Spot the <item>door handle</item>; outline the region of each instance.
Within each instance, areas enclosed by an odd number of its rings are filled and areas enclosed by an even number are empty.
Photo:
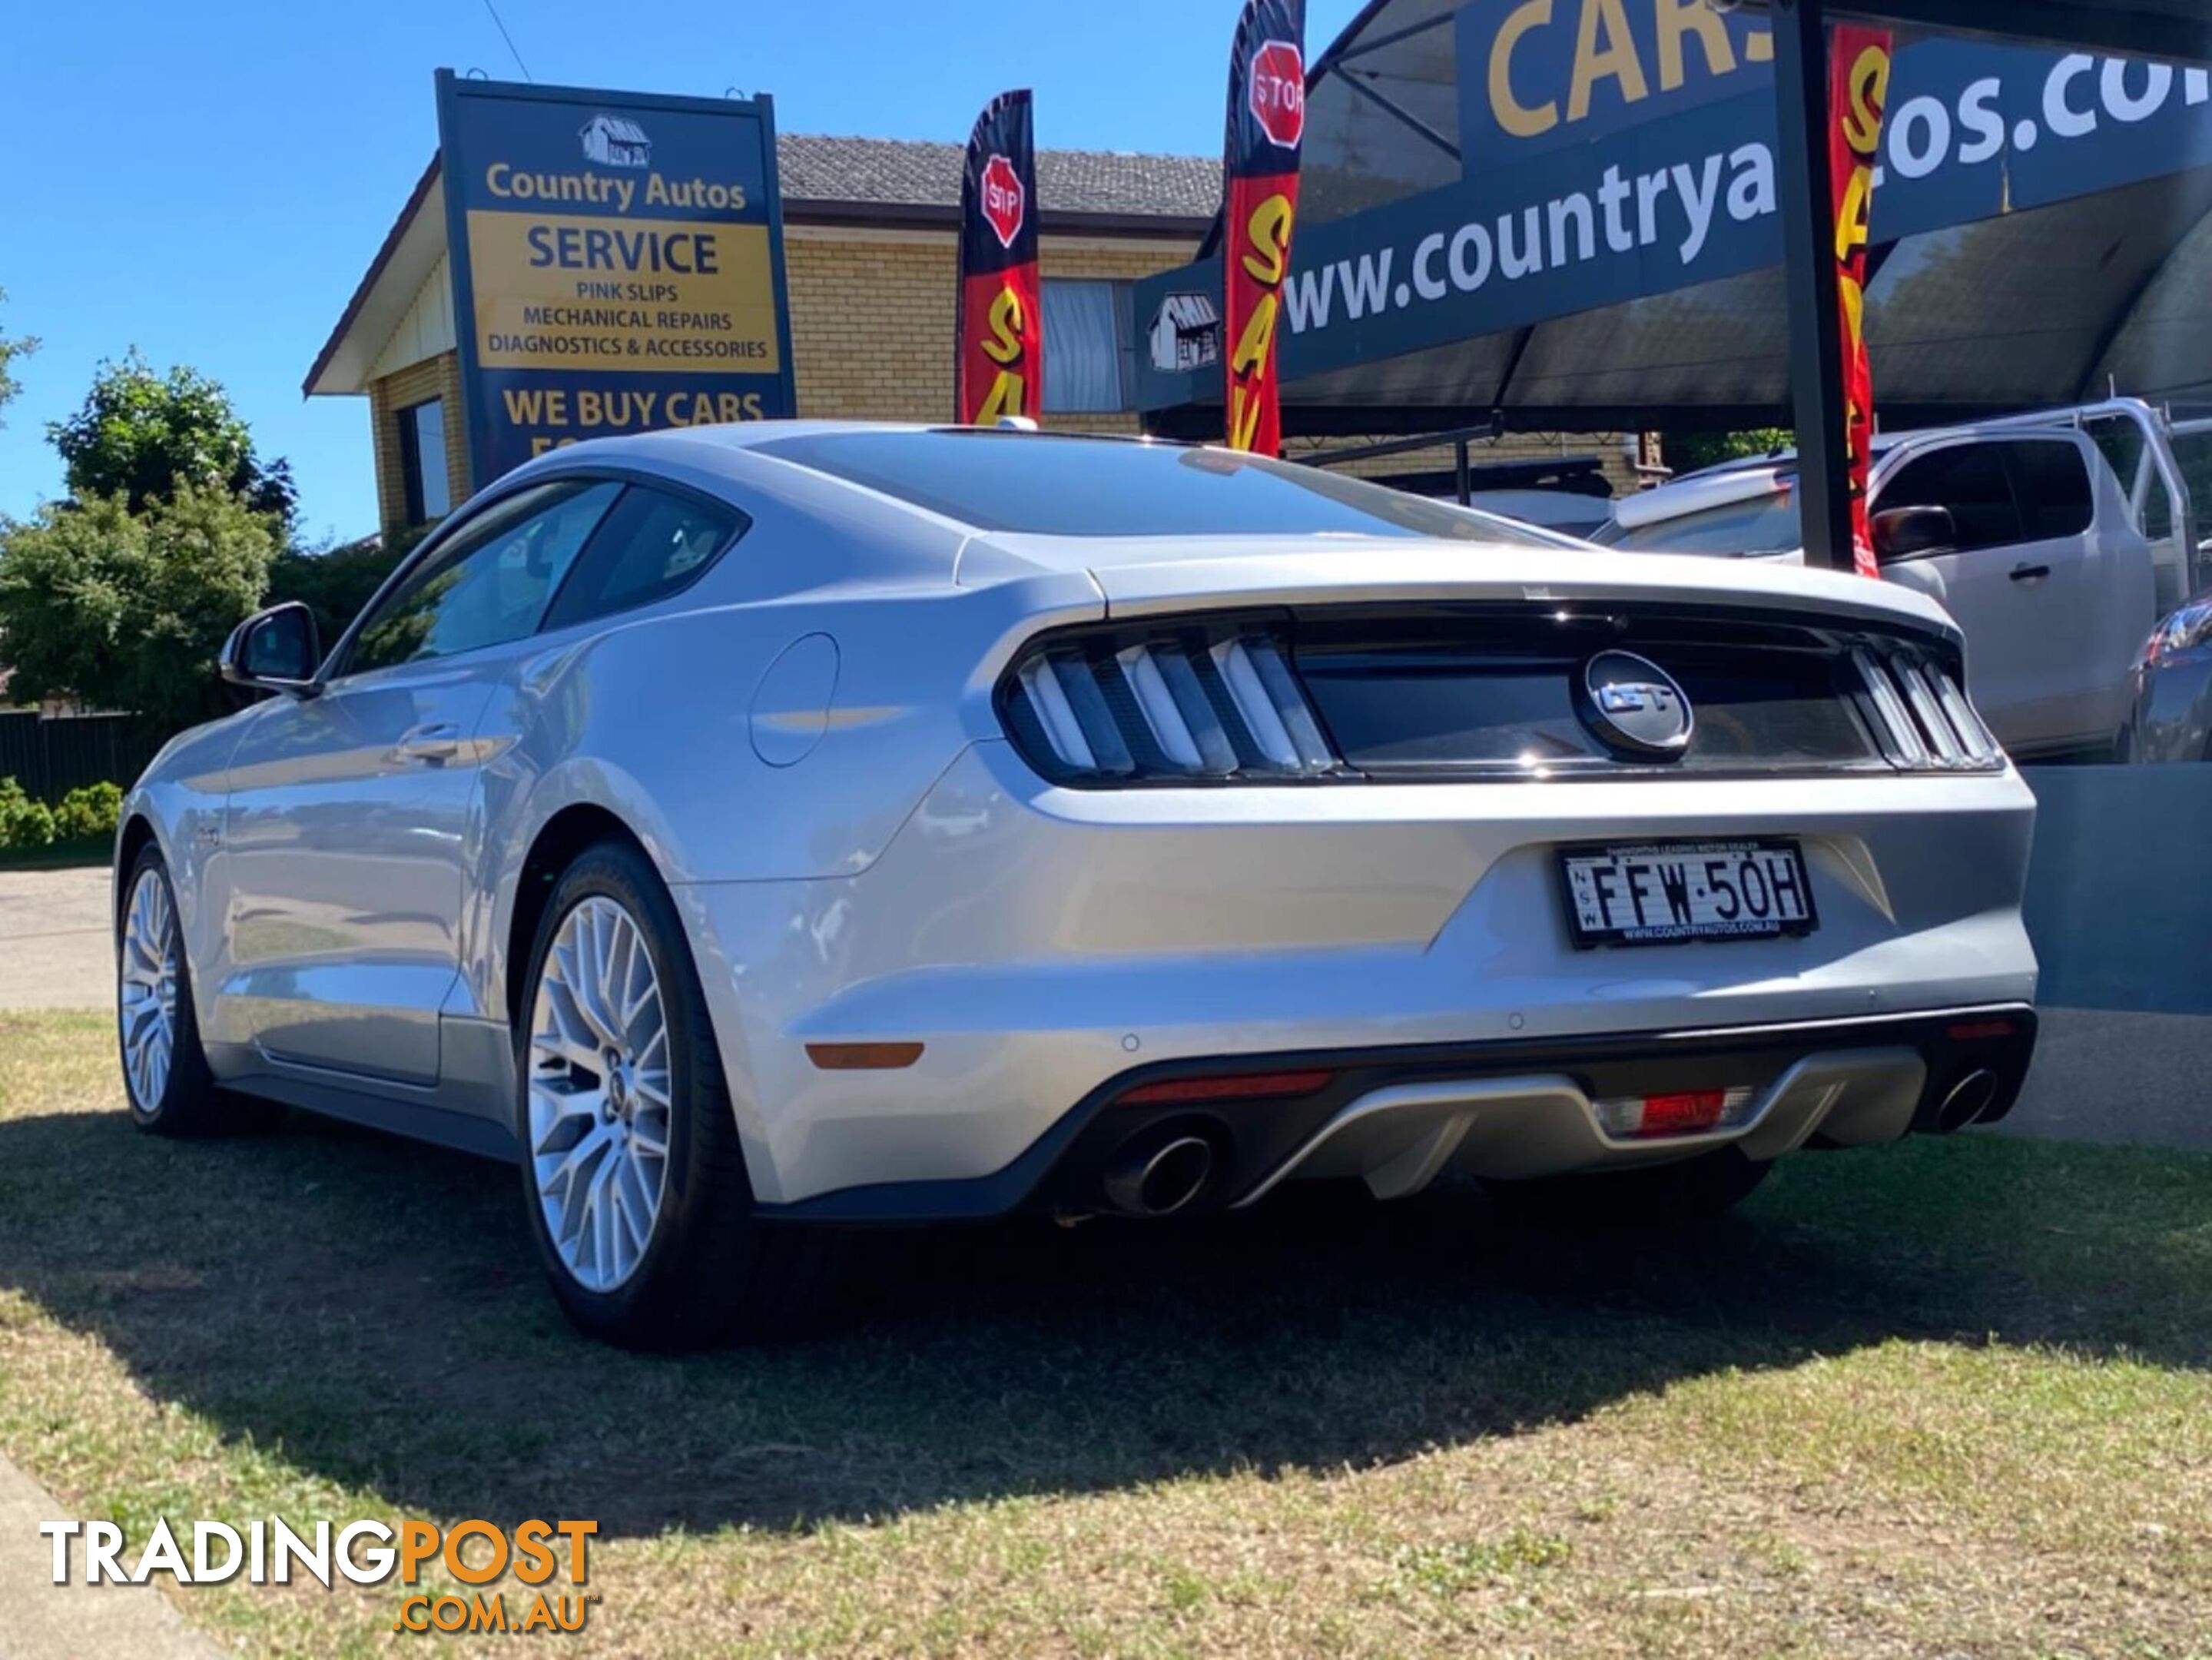
[[[416,727],[402,736],[395,746],[395,754],[403,760],[439,763],[452,759],[460,751],[461,741],[458,727],[451,723],[432,723]]]
[[[2048,577],[2051,569],[2046,564],[2021,564],[2013,569],[2009,574],[2009,580],[2015,582],[2034,582]]]

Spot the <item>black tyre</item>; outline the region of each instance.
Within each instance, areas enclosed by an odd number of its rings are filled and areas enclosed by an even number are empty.
[[[117,1001],[118,1054],[129,1109],[135,1125],[149,1133],[175,1137],[204,1137],[261,1130],[282,1117],[281,1106],[221,1090],[215,1083],[203,1048],[173,885],[159,848],[150,842],[142,849],[126,875],[118,927]]]
[[[647,860],[631,843],[610,839],[585,850],[558,879],[539,927],[513,1018],[519,1086],[517,1123],[526,1208],[556,1296],[568,1317],[586,1334],[628,1347],[676,1350],[790,1331],[819,1316],[833,1292],[836,1236],[757,1219],[727,1085],[696,967],[672,901]]]
[[[1579,1230],[1665,1230],[1719,1216],[1747,1197],[1766,1177],[1772,1164],[1749,1159],[1734,1147],[1724,1147],[1679,1163],[1619,1172],[1483,1183],[1491,1201],[1516,1221],[1540,1226],[1562,1225]]]

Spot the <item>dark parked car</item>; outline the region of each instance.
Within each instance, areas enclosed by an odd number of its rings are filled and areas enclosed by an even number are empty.
[[[2136,663],[2134,708],[2123,739],[2128,759],[2143,762],[2212,761],[2212,590],[2207,590],[2165,618],[2153,632]]]

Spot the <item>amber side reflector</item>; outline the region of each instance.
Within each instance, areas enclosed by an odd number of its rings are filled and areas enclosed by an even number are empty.
[[[1119,1098],[1123,1104],[1181,1103],[1310,1095],[1327,1086],[1337,1075],[1331,1070],[1305,1071],[1167,1079],[1137,1086]]]
[[[921,1056],[925,1047],[921,1042],[906,1043],[810,1043],[805,1046],[809,1059],[821,1070],[879,1070],[899,1069],[912,1066]]]
[[[1948,1036],[1952,1041],[1964,1043],[1991,1040],[2012,1036],[2015,1029],[2014,1023],[2008,1019],[1995,1018],[1983,1021],[1957,1024],[1948,1028]]]

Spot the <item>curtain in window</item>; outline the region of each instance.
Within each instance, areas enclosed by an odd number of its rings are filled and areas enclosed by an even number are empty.
[[[1117,284],[1109,281],[1046,278],[1042,283],[1044,410],[1054,413],[1115,412],[1128,409],[1123,349],[1118,321]]]

